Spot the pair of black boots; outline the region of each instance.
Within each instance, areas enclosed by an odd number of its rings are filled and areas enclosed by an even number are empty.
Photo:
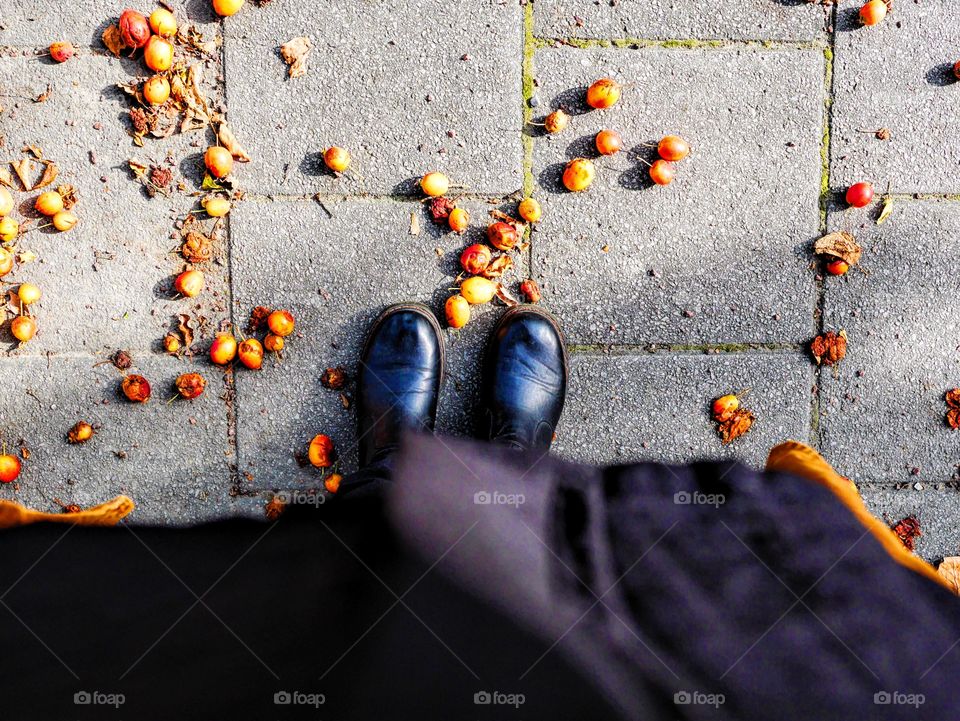
[[[433,432],[444,369],[444,344],[439,324],[430,309],[420,304],[408,303],[391,306],[373,323],[362,354],[358,375],[359,467],[388,470],[404,431]],[[548,313],[532,306],[517,306],[507,311],[496,326],[487,347],[482,388],[488,440],[523,450],[548,451],[564,404],[567,379],[567,357],[558,324]]]

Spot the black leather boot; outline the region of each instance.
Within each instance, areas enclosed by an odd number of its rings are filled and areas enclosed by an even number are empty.
[[[383,468],[388,474],[391,457],[398,445],[403,432],[407,430],[433,431],[444,364],[444,346],[439,325],[431,310],[422,304],[404,303],[391,306],[378,317],[371,328],[362,353],[357,382],[358,444],[360,469],[373,466]]]
[[[486,351],[484,388],[486,412],[489,422],[488,438],[494,442],[506,444],[521,450],[549,450],[555,429],[564,405],[568,373],[565,347],[558,324],[550,314],[534,306],[525,305],[515,307],[506,312],[495,327]]]

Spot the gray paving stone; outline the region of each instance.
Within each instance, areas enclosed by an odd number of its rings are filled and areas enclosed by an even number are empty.
[[[131,496],[138,506],[128,518],[132,523],[179,524],[230,514],[231,464],[234,460],[227,442],[227,406],[220,397],[224,389],[221,371],[201,362],[191,363],[169,357],[135,355],[135,370],[149,379],[154,394],[146,405],[132,404],[120,395],[121,373],[111,365],[95,366],[96,358],[84,355],[68,357],[0,359],[0,393],[4,399],[0,429],[8,450],[20,447],[21,441],[31,451],[17,484],[0,484],[0,498],[12,499],[38,509],[58,511],[54,498],[88,507],[122,493]],[[178,400],[166,403],[173,395],[173,381],[179,373],[198,371],[209,381],[205,394],[193,401]],[[66,438],[67,431],[81,418],[100,428],[91,440],[82,445],[69,445]]]
[[[936,564],[942,557],[960,555],[960,501],[955,490],[949,489],[938,491],[929,488],[922,491],[878,489],[862,489],[861,493],[867,506],[871,512],[891,525],[910,515],[915,515],[920,523],[922,535],[915,539],[915,552],[921,557]]]
[[[863,210],[830,214],[831,227],[851,230],[865,249],[861,264],[869,274],[852,272],[842,279],[827,279],[825,322],[828,328],[846,330],[849,336],[848,353],[835,374],[824,371],[820,426],[824,455],[843,473],[856,481],[890,485],[900,482],[944,483],[955,476],[960,459],[960,435],[945,426],[944,392],[960,385],[960,298],[956,276],[951,271],[958,263],[956,239],[960,232],[960,204],[948,202],[897,202],[888,221],[878,228]]]
[[[0,45],[47,48],[53,41],[68,40],[76,47],[103,47],[100,40],[103,30],[110,24],[117,21],[119,14],[128,6],[121,3],[106,3],[101,0],[74,0],[68,4],[51,0],[1,0],[0,5]],[[192,24],[203,31],[215,31],[219,25],[211,3],[204,0],[171,0],[165,3],[173,8],[179,25]],[[153,8],[149,4],[133,6],[148,17]]]
[[[251,186],[262,193],[411,193],[418,178],[430,170],[441,170],[472,193],[506,195],[522,185],[521,100],[522,14],[517,2],[450,3],[439,0],[390,1],[373,4],[313,3],[274,3],[233,16],[226,24],[227,84],[232,121],[252,155]],[[280,45],[298,36],[310,36],[314,43],[306,76],[291,80],[277,50]],[[354,177],[338,179],[327,172],[320,154],[330,145],[346,146],[354,156]]]
[[[534,7],[534,30],[539,36],[610,39],[617,38],[667,39],[810,40],[823,36],[826,12],[822,6],[791,0],[748,0],[732,3],[703,3],[695,0],[620,0],[615,3],[590,0],[536,0]]]
[[[889,184],[893,191],[960,193],[960,176],[956,171],[960,158],[960,146],[950,141],[960,133],[960,89],[950,71],[960,55],[960,5],[949,0],[932,0],[921,3],[898,3],[890,16],[878,26],[864,28],[856,26],[856,6],[840,7],[836,43],[833,117],[831,147],[832,160],[831,183],[837,189],[865,179],[874,182],[879,190],[885,190]],[[889,141],[879,141],[869,131],[884,127],[892,131]]]
[[[760,352],[742,354],[677,354],[659,353],[627,356],[573,353],[569,394],[555,447],[559,454],[580,461],[598,464],[614,464],[645,461],[683,463],[706,458],[736,458],[761,469],[772,446],[789,439],[807,442],[809,435],[813,372],[809,360],[795,352]],[[730,392],[740,392],[750,389],[743,403],[758,416],[752,431],[724,447],[709,416],[712,399]]]
[[[24,145],[38,145],[62,170],[57,182],[75,185],[81,198],[74,211],[80,222],[70,232],[32,231],[21,238],[21,248],[36,253],[38,261],[21,265],[3,280],[13,282],[32,281],[45,293],[36,313],[39,329],[36,338],[15,352],[19,354],[98,352],[119,347],[144,349],[157,346],[176,314],[189,310],[208,319],[212,328],[228,315],[225,240],[217,245],[215,259],[205,270],[208,288],[194,303],[174,298],[170,288],[174,276],[185,266],[177,251],[180,243],[170,238],[177,217],[195,206],[195,200],[178,191],[169,197],[149,199],[128,171],[127,159],[163,164],[172,157],[175,183],[183,179],[189,191],[196,187],[203,148],[190,146],[193,141],[205,142],[202,133],[178,134],[166,140],[148,141],[145,148],[135,148],[128,133],[127,100],[114,84],[131,79],[118,60],[100,56],[83,56],[61,65],[50,65],[28,57],[0,58],[0,85],[11,95],[33,98],[51,86],[50,100],[36,104],[25,98],[9,104],[2,117],[7,156],[16,156]],[[18,207],[13,214],[21,221],[38,216],[31,206],[39,192],[14,192]],[[5,327],[0,335],[6,348],[12,339]]]
[[[536,193],[544,204],[544,215],[533,241],[533,271],[544,281],[546,301],[559,315],[571,340],[577,343],[725,343],[792,341],[810,335],[815,297],[805,249],[817,234],[824,56],[816,50],[602,50],[550,49],[537,52],[535,60],[543,111],[562,104],[577,114],[563,135],[537,138],[534,153]],[[558,180],[568,158],[590,154],[595,133],[606,126],[622,132],[626,146],[649,158],[654,148],[642,146],[674,132],[689,140],[693,152],[677,166],[677,179],[668,187],[649,186],[645,165],[622,155],[600,162],[594,185],[584,193],[567,193]],[[605,74],[635,84],[611,110],[583,114],[584,86]]]
[[[473,226],[464,237],[443,232],[426,217],[423,205],[413,202],[352,200],[328,205],[332,218],[314,201],[250,201],[235,209],[232,221],[233,269],[236,317],[244,322],[255,305],[290,308],[299,324],[278,367],[270,360],[260,372],[237,372],[238,436],[241,474],[246,474],[245,489],[309,487],[323,479],[319,472],[296,462],[316,433],[325,433],[333,438],[348,472],[356,467],[354,408],[345,411],[338,393],[323,388],[318,380],[326,367],[344,366],[353,378],[362,343],[370,323],[388,304],[406,301],[426,302],[443,319],[443,305],[459,271],[459,251],[484,236],[488,204],[462,203],[471,213]],[[480,353],[490,328],[503,307],[496,303],[474,309],[474,319],[461,331],[446,330],[448,347],[447,371],[438,426],[443,432],[468,433],[477,396]],[[409,235],[411,211],[421,217],[421,235]],[[525,276],[526,263],[520,264],[512,282]],[[283,239],[283,252],[278,252],[278,238]],[[436,255],[435,248],[443,249],[443,258]]]

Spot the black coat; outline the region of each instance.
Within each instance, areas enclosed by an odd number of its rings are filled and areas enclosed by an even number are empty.
[[[716,463],[677,468],[651,464],[598,469],[447,439],[415,438],[406,445],[386,494],[349,494],[317,509],[292,506],[275,524],[235,520],[178,530],[127,526],[105,529],[37,525],[0,533],[0,644],[5,662],[0,678],[2,719],[320,718],[325,719],[778,719],[949,719],[959,717],[960,617],[956,599],[940,587],[895,564],[829,492],[805,480]]]

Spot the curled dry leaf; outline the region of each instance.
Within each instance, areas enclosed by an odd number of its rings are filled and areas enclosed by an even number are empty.
[[[505,273],[512,269],[514,263],[509,255],[501,255],[486,266],[486,268],[479,273],[484,277],[490,279],[501,277]]]
[[[41,93],[33,99],[33,103],[42,103],[47,101],[51,97],[53,89],[52,85],[48,84],[46,90]]]
[[[218,128],[217,135],[222,146],[226,148],[237,161],[242,162],[248,162],[252,159],[239,142],[230,128],[225,122],[221,122]]]
[[[420,233],[420,223],[416,213],[411,211],[410,216],[410,222],[409,231],[410,235],[415,236]]]
[[[191,325],[191,317],[187,314],[178,314],[178,329],[183,339],[183,345],[189,349],[194,340],[194,329]]]
[[[519,301],[510,293],[502,283],[496,283],[496,297],[508,307],[513,307],[519,305]]]
[[[937,568],[938,575],[945,580],[950,588],[956,595],[960,595],[960,557],[945,557]]]
[[[56,179],[59,173],[58,166],[52,161],[48,160],[44,160],[44,171],[39,181],[33,186],[32,190],[36,190],[47,186],[53,183]]]
[[[838,363],[845,357],[847,346],[847,337],[845,331],[841,331],[838,333],[831,331],[816,337],[811,343],[810,349],[812,354],[818,365],[832,366]]]
[[[14,187],[13,175],[8,168],[4,167],[5,168],[0,168],[0,184],[7,187],[12,188]]]
[[[180,125],[181,132],[203,129],[211,122],[211,113],[202,86],[203,69],[201,63],[196,63],[188,68],[175,73],[170,77],[171,92],[170,96],[175,107],[183,111],[184,115]]]
[[[303,76],[307,72],[306,58],[312,46],[310,39],[306,37],[297,37],[281,46],[280,51],[282,59],[289,65],[288,73],[291,78]]]
[[[103,33],[101,39],[107,49],[114,55],[119,57],[124,47],[119,28],[116,24],[112,24]]]
[[[30,159],[26,158],[17,161],[12,161],[11,164],[21,184],[23,190],[30,191],[33,187],[33,183],[31,178],[32,172],[32,163]]]
[[[881,225],[889,218],[892,212],[894,199],[893,197],[888,195],[883,198],[881,211],[876,221],[876,225]]]
[[[817,255],[826,256],[833,258],[838,258],[853,266],[857,264],[861,258],[862,250],[852,234],[842,231],[838,231],[826,235],[816,241],[813,249]]]
[[[205,41],[202,33],[193,25],[179,27],[175,38],[179,44],[198,55],[212,55],[216,50],[218,44],[214,41]]]
[[[755,420],[755,416],[752,411],[741,408],[732,413],[726,420],[718,424],[718,432],[724,444],[729,444],[734,440],[742,436],[750,430]]]

